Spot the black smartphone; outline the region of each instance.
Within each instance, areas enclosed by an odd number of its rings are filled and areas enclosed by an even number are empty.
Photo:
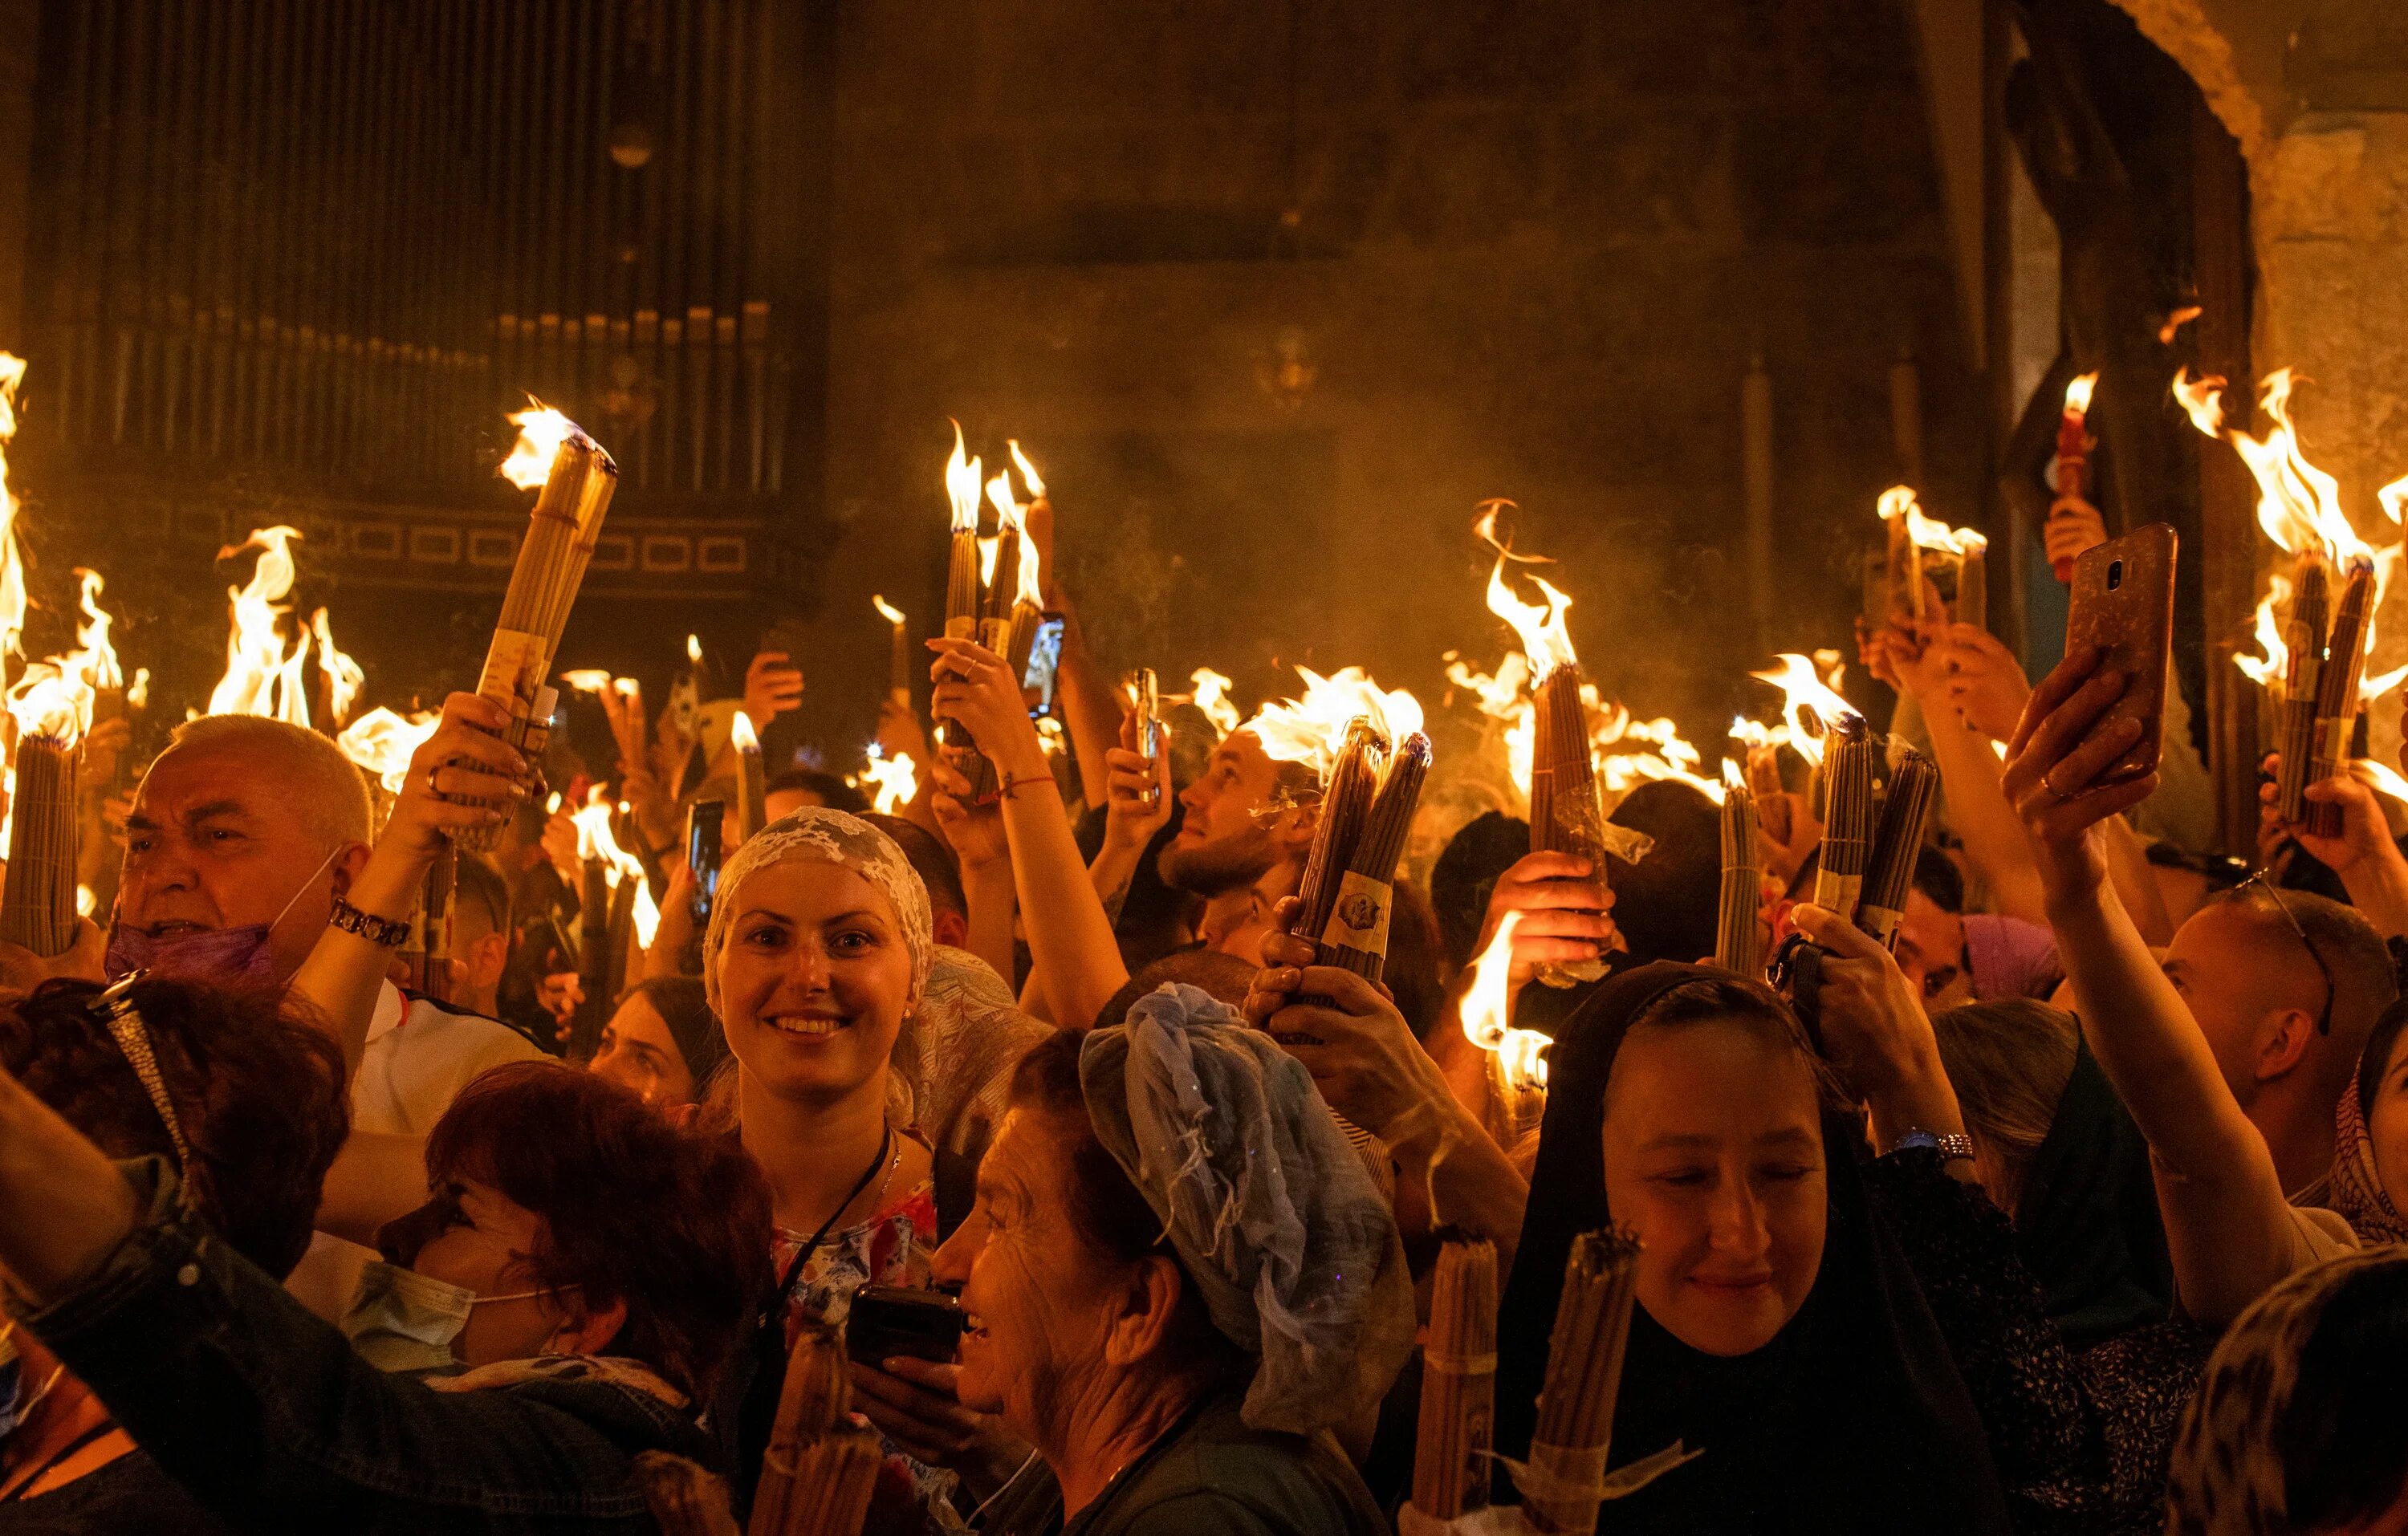
[[[845,1330],[846,1354],[852,1360],[875,1367],[881,1360],[899,1357],[946,1363],[953,1362],[967,1318],[956,1299],[940,1292],[890,1285],[863,1285],[853,1296]]]
[[[690,808],[686,840],[686,856],[694,878],[693,914],[695,933],[701,933],[709,925],[721,868],[724,806],[723,800],[697,800]]]

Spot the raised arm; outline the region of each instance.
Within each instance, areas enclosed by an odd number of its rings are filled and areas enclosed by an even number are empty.
[[[1167,747],[1151,764],[1138,749],[1136,716],[1132,713],[1122,716],[1118,747],[1105,754],[1108,768],[1105,830],[1097,854],[1089,866],[1090,882],[1111,922],[1116,924],[1145,850],[1172,814],[1173,796]]]
[[[1056,670],[1057,688],[1072,749],[1080,769],[1083,801],[1089,805],[1105,803],[1109,772],[1107,755],[1120,734],[1120,719],[1125,712],[1120,694],[1095,659],[1085,641],[1081,619],[1066,595],[1055,598],[1064,620],[1061,653]]]
[[[1085,1027],[1127,979],[1111,924],[1091,883],[1037,733],[1008,666],[991,653],[968,641],[939,639],[927,643],[937,653],[932,712],[963,722],[995,766],[1002,790],[1002,816],[1025,939],[1055,1021],[1067,1027]]]
[[[497,734],[509,724],[506,710],[476,694],[455,693],[447,697],[439,725],[413,754],[406,783],[366,864],[343,894],[346,900],[369,917],[407,924],[413,912],[426,871],[449,837],[470,828],[496,825],[513,811],[523,792],[524,758]],[[293,980],[293,990],[322,1011],[343,1053],[347,1076],[359,1069],[376,1001],[393,958],[393,949],[330,924]],[[494,808],[458,803],[463,798],[490,802]]]
[[[2408,861],[2393,840],[2373,791],[2352,774],[2311,783],[2305,794],[2312,802],[2340,806],[2343,819],[2340,837],[2319,837],[2303,823],[2282,823],[2276,811],[2277,784],[2271,779],[2260,786],[2261,824],[2293,838],[2306,853],[2335,870],[2351,901],[2386,937],[2408,937]],[[2279,776],[2281,754],[2272,754],[2266,759],[2271,771]]]
[[[2156,787],[2157,775],[2104,785],[2098,780],[2140,737],[2138,721],[2100,722],[2129,680],[2101,666],[2095,648],[2073,653],[2037,688],[2011,743],[2003,784],[2023,825],[2042,879],[2047,912],[2092,1052],[2148,1141],[2180,1294],[2187,1312],[2202,1321],[2227,1320],[2289,1271],[2295,1251],[2294,1229],[2272,1154],[2229,1090],[2203,1035],[2124,908],[2108,878],[2105,820],[2146,797]]]

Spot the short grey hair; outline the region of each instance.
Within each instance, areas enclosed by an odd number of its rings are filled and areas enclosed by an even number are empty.
[[[262,774],[269,776],[299,821],[327,849],[371,840],[373,825],[369,792],[365,776],[332,739],[309,729],[264,716],[230,714],[200,717],[178,725],[161,760],[179,751],[236,753],[251,760]]]

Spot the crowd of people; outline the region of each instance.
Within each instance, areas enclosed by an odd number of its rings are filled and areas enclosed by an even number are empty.
[[[797,767],[766,782],[763,825],[723,835],[715,875],[688,867],[690,805],[739,796],[733,747],[618,719],[616,762],[521,754],[490,699],[455,693],[391,794],[323,736],[262,717],[204,717],[178,729],[110,825],[113,899],[63,955],[0,951],[0,1532],[653,1530],[662,1457],[716,1478],[738,1518],[753,1500],[796,1343],[843,1328],[865,1287],[954,1299],[957,1347],[848,1360],[850,1401],[882,1453],[866,1530],[1121,1536],[1516,1529],[1502,1508],[1447,1524],[1409,1507],[1436,1255],[1484,1239],[1498,1254],[1492,1499],[1521,1499],[1575,1240],[1614,1227],[1639,1242],[1598,1518],[1627,1531],[2335,1532],[2408,1529],[2408,1414],[2388,1372],[2408,1365],[2408,866],[2385,800],[2347,774],[2308,791],[2341,812],[2338,837],[2266,813],[2255,874],[2183,846],[2177,774],[2112,777],[2138,727],[2110,708],[2131,682],[2080,648],[2033,684],[2004,645],[1933,606],[1863,631],[1859,657],[1941,773],[1942,801],[1893,944],[1813,903],[1816,823],[1802,776],[1762,849],[1761,930],[1822,951],[1812,998],[1713,965],[1722,865],[1714,805],[1687,782],[1649,782],[1611,810],[1649,842],[1633,859],[1531,852],[1527,826],[1498,811],[1436,829],[1438,855],[1398,880],[1381,980],[1328,964],[1292,926],[1318,823],[1316,775],[1184,709],[1156,749],[1087,651],[1067,594],[1051,595],[1066,622],[1052,751],[1017,668],[968,639],[931,640],[929,711],[992,765],[985,793],[898,700],[881,735],[921,766],[920,793],[886,816],[840,779]],[[592,779],[619,805],[662,915],[649,941],[595,965],[577,829],[546,791]],[[1513,1080],[1463,1026],[1492,950],[1513,1026],[1551,1036],[1542,1084]],[[456,858],[447,944],[397,985],[430,868]],[[732,704],[764,733],[801,692],[790,657],[765,653]]]

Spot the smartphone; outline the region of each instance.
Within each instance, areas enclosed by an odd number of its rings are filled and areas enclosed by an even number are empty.
[[[872,1285],[860,1287],[853,1297],[845,1328],[845,1344],[849,1359],[875,1367],[880,1361],[899,1356],[941,1363],[953,1363],[967,1318],[957,1300],[945,1293],[907,1287]]]
[[[1161,715],[1157,673],[1152,668],[1137,668],[1128,674],[1125,686],[1136,715],[1138,749],[1151,766],[1158,763],[1164,745],[1164,727]],[[1149,788],[1146,793],[1146,803],[1153,804],[1156,790]]]
[[[1063,641],[1065,621],[1059,617],[1041,620],[1033,640],[1023,680],[1024,690],[1035,690],[1039,696],[1036,712],[1049,711],[1054,705],[1057,674]]]
[[[699,933],[708,928],[721,869],[724,804],[719,799],[695,801],[690,808],[685,848],[688,863],[694,878],[693,911],[695,932]]]
[[[2096,725],[2094,731],[2127,718],[2140,721],[2143,735],[2132,749],[2093,782],[2101,785],[2128,782],[2156,770],[2159,761],[2172,631],[2178,536],[2171,524],[2157,522],[2087,551],[2074,563],[2066,639],[2068,653],[2081,646],[2097,646],[2102,653],[2101,665],[2122,670],[2128,679],[2126,690]]]

